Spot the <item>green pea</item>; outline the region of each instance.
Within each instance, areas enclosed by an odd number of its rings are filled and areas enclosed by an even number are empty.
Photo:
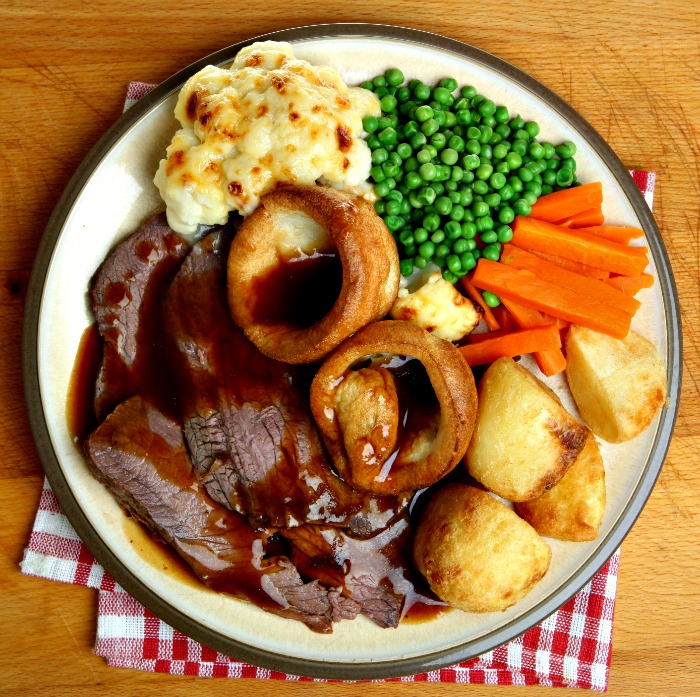
[[[494,132],[497,133],[504,139],[508,138],[511,134],[511,130],[507,123],[498,123],[494,128]]]
[[[482,201],[475,201],[472,205],[471,209],[473,213],[476,218],[482,217],[488,215],[489,211],[489,207],[488,204]]]
[[[400,69],[396,68],[389,68],[385,73],[385,77],[386,83],[392,86],[397,86],[401,85],[404,81],[404,75]]]
[[[484,200],[491,208],[495,208],[499,206],[501,202],[501,197],[499,193],[494,192],[490,192],[484,196]]]
[[[408,159],[412,155],[413,151],[411,147],[408,143],[402,142],[397,145],[396,152],[402,160]]]
[[[417,108],[415,116],[417,121],[423,123],[431,119],[434,114],[433,109],[427,105],[423,105]]]
[[[480,166],[481,162],[478,154],[472,154],[466,155],[462,160],[463,168],[468,171],[473,170]]]
[[[538,198],[537,194],[535,192],[528,190],[522,191],[521,197],[531,205],[534,205]]]
[[[414,171],[410,171],[405,174],[404,181],[409,190],[415,190],[422,186],[423,180],[418,173]]]
[[[570,186],[573,182],[574,177],[572,171],[568,168],[561,168],[556,174],[556,184],[561,187],[566,187]]]
[[[467,109],[461,109],[456,112],[456,121],[459,125],[464,126],[468,126],[471,122],[471,112]]]
[[[442,243],[437,245],[435,252],[435,256],[443,259],[447,257],[450,253],[450,249],[448,245]]]
[[[415,244],[414,233],[409,229],[407,229],[402,231],[399,235],[399,241],[406,246],[410,246]]]
[[[430,213],[423,218],[422,225],[427,231],[432,232],[436,231],[439,227],[440,223],[440,216],[434,213]]]
[[[531,121],[524,124],[524,128],[527,132],[530,138],[535,138],[540,132],[540,127],[535,121]]]
[[[476,169],[475,174],[476,178],[480,180],[486,180],[490,178],[493,172],[493,166],[486,164],[482,164]]]
[[[487,259],[494,261],[498,261],[500,254],[500,250],[493,245],[486,245],[482,250],[482,256]]]
[[[455,274],[448,269],[443,269],[442,274],[443,278],[449,283],[453,284],[457,282],[458,278]]]
[[[379,200],[374,203],[374,208],[376,213],[381,216],[385,214],[386,209],[386,205],[385,201],[381,200]]]
[[[461,237],[461,226],[459,222],[451,220],[446,223],[444,228],[446,237],[451,240],[457,239]]]
[[[384,217],[384,221],[387,227],[391,232],[395,232],[403,226],[404,222],[400,216],[396,215],[388,215]]]
[[[451,170],[451,180],[456,183],[462,181],[464,177],[464,171],[459,165],[454,165]]]
[[[428,240],[420,245],[418,248],[418,254],[422,257],[428,260],[432,258],[435,252],[435,245],[432,241]]]
[[[404,171],[408,173],[409,172],[416,172],[419,168],[420,164],[415,156],[410,156],[404,163]]]
[[[415,267],[422,270],[423,269],[427,266],[428,260],[423,257],[419,255],[413,259],[413,263]]]
[[[493,158],[499,160],[503,160],[507,155],[509,151],[508,145],[504,143],[497,143],[493,148]]]
[[[391,200],[386,202],[385,208],[385,212],[390,215],[399,215],[401,211],[401,202],[395,200]]]
[[[518,170],[517,174],[521,181],[525,183],[533,180],[533,176],[532,170],[525,166]]]
[[[428,239],[429,235],[428,231],[421,227],[419,227],[414,230],[413,234],[415,242],[420,245]]]
[[[492,149],[489,144],[485,144],[481,146],[480,159],[482,163],[489,162],[492,158]]]
[[[367,139],[367,144],[370,150],[374,150],[378,148],[382,147],[381,143],[376,135],[372,134]]]
[[[474,255],[472,251],[466,251],[460,255],[460,262],[462,269],[468,271],[472,269],[476,266],[476,260]]]
[[[369,115],[365,116],[362,122],[364,130],[369,133],[372,133],[377,130],[379,124],[378,120],[375,116]]]
[[[481,241],[486,244],[490,244],[497,241],[498,237],[497,236],[497,232],[493,230],[488,230],[484,232],[480,235]]]
[[[394,96],[390,94],[386,94],[381,98],[380,103],[381,108],[384,113],[393,112],[396,108],[397,104],[397,100]]]
[[[499,172],[494,172],[489,179],[489,183],[493,189],[498,190],[502,189],[506,182],[506,178],[504,174]]]
[[[455,254],[451,254],[447,257],[446,261],[448,269],[454,273],[460,272],[461,268],[461,264],[459,256]]]
[[[505,186],[498,191],[502,201],[508,201],[514,197],[515,193],[514,189],[510,184],[506,183]]]
[[[468,241],[460,236],[453,244],[452,249],[454,253],[459,255],[464,253],[464,252],[468,251]]]
[[[507,182],[513,189],[516,193],[520,193],[523,189],[524,185],[520,178],[516,175],[511,175],[507,180]]]
[[[458,186],[458,182],[451,179],[443,184],[445,189],[453,203],[459,203],[459,194],[457,191]]]
[[[444,193],[445,189],[444,190],[444,185],[440,182],[436,181],[431,184],[431,188],[435,191],[436,195],[436,196],[440,196]]]
[[[483,299],[486,304],[487,305],[492,308],[499,306],[501,303],[500,299],[494,294],[488,291],[483,291],[482,296]]]
[[[430,98],[431,94],[431,90],[429,86],[422,83],[420,83],[415,86],[413,90],[413,94],[416,99],[420,101],[426,101]]]
[[[463,98],[470,100],[477,96],[477,90],[472,85],[468,85],[463,87],[460,91],[460,93]]]
[[[475,237],[477,232],[476,225],[472,222],[466,221],[461,223],[462,236],[464,239],[469,240]]]
[[[513,234],[512,229],[507,225],[501,225],[497,230],[497,236],[498,242],[504,244],[509,242],[512,240]]]
[[[561,161],[560,168],[567,168],[571,170],[573,172],[575,172],[576,168],[576,163],[574,159],[572,158],[568,158]]]
[[[506,155],[505,160],[511,170],[515,170],[519,168],[522,164],[522,156],[513,150]]]
[[[385,76],[381,75],[379,75],[372,80],[372,84],[373,84],[375,88],[384,87],[387,85]]]
[[[529,144],[528,150],[529,154],[534,158],[538,160],[543,159],[545,152],[544,148],[540,144],[535,141]]]
[[[525,199],[521,198],[514,202],[512,208],[516,215],[521,215],[526,216],[530,215],[531,211],[531,206]],[[505,222],[504,220],[500,222]]]
[[[431,187],[424,187],[419,190],[416,196],[422,205],[426,206],[431,205],[435,201],[436,195],[435,190]]]
[[[465,149],[468,154],[474,155],[478,156],[481,152],[482,147],[480,142],[475,139],[469,139],[465,144]]]
[[[516,153],[522,157],[527,153],[527,149],[528,145],[527,141],[520,139],[515,139],[511,144],[511,152]]]
[[[443,196],[435,200],[435,205],[437,212],[441,215],[449,215],[452,209],[453,204],[451,200],[447,197]]]
[[[386,177],[380,165],[376,165],[370,169],[370,175],[377,184],[385,181]]]
[[[459,158],[459,155],[457,151],[451,148],[447,148],[440,153],[440,158],[444,164],[452,166],[456,164]]]
[[[502,161],[495,164],[494,170],[505,175],[510,173],[511,169],[505,161]]]
[[[450,93],[454,92],[457,89],[458,85],[457,81],[453,78],[447,77],[440,80],[439,86],[445,89]]]
[[[515,217],[515,213],[514,209],[509,206],[504,206],[499,209],[498,214],[498,219],[501,223],[508,224],[512,222]]]
[[[402,259],[400,262],[400,272],[402,276],[407,277],[413,273],[413,269],[414,265],[413,259]]]
[[[430,144],[438,151],[445,147],[447,143],[447,139],[444,133],[437,132],[431,136],[430,140]]]
[[[449,215],[450,219],[457,222],[461,221],[464,217],[465,213],[465,209],[459,202],[461,199],[461,195],[456,192],[453,193],[457,193],[458,201],[456,204],[453,200],[453,205],[454,204],[451,211]]]
[[[498,106],[495,110],[494,115],[495,119],[499,124],[503,124],[509,120],[510,116],[509,117],[508,109],[504,106]]]
[[[430,162],[426,162],[420,166],[418,171],[420,176],[426,181],[431,181],[436,178],[437,170],[435,165]]]
[[[439,124],[437,120],[433,118],[423,121],[421,128],[422,132],[427,136],[429,136],[436,132],[440,128]]]
[[[462,189],[459,191],[460,197],[459,204],[463,206],[467,206],[471,204],[473,199],[473,192],[469,189]]]
[[[449,103],[451,96],[450,91],[444,87],[441,86],[436,88],[433,92],[433,99],[439,103],[445,105]]]

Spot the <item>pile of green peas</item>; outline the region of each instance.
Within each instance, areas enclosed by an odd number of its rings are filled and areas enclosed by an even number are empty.
[[[402,275],[407,276],[433,262],[440,268],[445,279],[453,284],[474,268],[480,256],[498,261],[502,244],[509,242],[513,234],[510,226],[516,215],[529,215],[538,196],[576,185],[576,145],[569,141],[557,146],[536,140],[541,128],[536,122],[510,115],[508,109],[479,94],[473,86],[458,87],[456,79],[446,77],[433,87],[415,79],[407,83],[401,70],[393,68],[360,86],[374,92],[380,100],[382,116],[365,116],[363,125],[372,160],[371,177],[377,197],[375,208],[397,241]]]

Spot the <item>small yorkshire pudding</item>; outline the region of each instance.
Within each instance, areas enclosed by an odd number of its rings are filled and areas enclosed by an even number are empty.
[[[228,297],[233,319],[263,354],[286,363],[310,363],[321,359],[346,338],[362,327],[386,315],[397,296],[400,277],[399,262],[395,241],[382,220],[366,200],[330,188],[317,186],[283,187],[262,197],[259,207],[244,220],[232,243],[228,261]]]
[[[416,490],[429,486],[451,471],[464,455],[471,437],[477,411],[477,395],[473,375],[458,349],[452,344],[409,322],[388,320],[368,325],[345,341],[327,357],[314,378],[311,389],[311,408],[328,450],[340,475],[355,488],[379,494],[392,494]]]

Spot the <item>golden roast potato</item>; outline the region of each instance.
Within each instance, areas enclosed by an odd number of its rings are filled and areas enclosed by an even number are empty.
[[[610,443],[620,443],[634,438],[647,428],[665,401],[667,392],[667,380],[663,363],[655,345],[632,330],[621,340],[583,327],[572,325],[568,333],[565,343],[567,362],[566,374],[571,392],[582,417],[596,435]]]
[[[468,470],[473,477],[491,491],[510,501],[527,501],[538,497],[557,483],[576,459],[583,448],[588,430],[566,411],[555,394],[533,375],[510,358],[504,357],[494,362],[483,375],[478,388],[478,408],[474,431],[466,456]]]
[[[504,504],[486,492],[463,483],[454,483],[441,488],[427,504],[416,530],[413,551],[415,564],[439,598],[455,607],[468,612],[491,612],[506,609],[521,600],[547,572],[551,558],[551,549],[531,526]]]
[[[605,508],[606,494],[604,467],[598,444],[593,434],[589,434],[583,449],[574,463],[559,482],[552,488],[541,496],[530,501],[515,504],[515,510],[522,518],[531,524],[540,535],[567,541],[577,542],[594,540],[599,532]]]

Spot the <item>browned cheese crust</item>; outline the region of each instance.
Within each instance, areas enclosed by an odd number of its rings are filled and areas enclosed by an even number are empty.
[[[449,342],[435,337],[423,329],[406,321],[382,321],[364,327],[329,355],[315,376],[311,389],[311,408],[328,450],[340,475],[356,488],[384,494],[416,490],[432,485],[454,468],[464,455],[472,433],[477,411],[477,397],[473,375],[458,349]],[[400,450],[389,472],[379,477],[381,467],[372,468],[350,456],[341,424],[363,424],[368,438],[376,429],[376,420],[383,418],[353,388],[352,399],[342,405],[343,414],[339,415],[339,393],[344,381],[353,374],[352,367],[376,354],[412,357],[422,362],[439,404],[439,411],[433,432],[428,430],[404,450]],[[371,401],[377,404],[392,397],[391,386],[382,388],[382,401],[373,397]],[[368,382],[367,387],[376,393],[379,387]],[[355,439],[363,437],[354,433]]]
[[[397,295],[400,277],[399,260],[394,239],[370,203],[361,198],[322,186],[298,186],[281,188],[262,197],[259,207],[244,220],[231,246],[228,264],[228,297],[233,319],[262,353],[277,360],[296,364],[313,362],[321,359],[346,338],[365,325],[387,315]],[[276,218],[298,211],[311,218],[325,229],[331,249],[337,250],[342,266],[342,285],[338,298],[328,313],[309,327],[299,327],[285,322],[262,322],[255,317],[251,296],[256,279],[280,262],[279,236],[274,232]]]

